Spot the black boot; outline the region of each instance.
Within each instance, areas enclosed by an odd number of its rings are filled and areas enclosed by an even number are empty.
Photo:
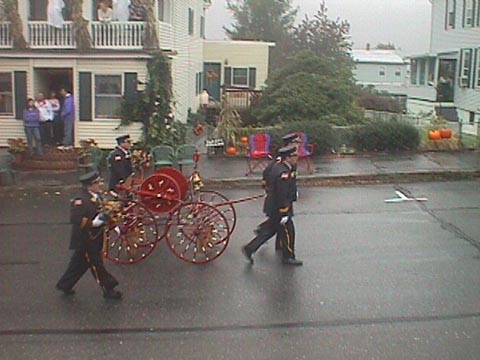
[[[252,253],[248,250],[246,246],[243,246],[242,248],[242,252],[243,254],[252,265],[254,264],[254,261],[252,257]]]
[[[104,290],[104,294],[103,295],[105,299],[116,300],[120,300],[122,297],[122,293],[119,291],[112,289],[106,289],[108,290]]]
[[[282,263],[286,265],[298,266],[302,266],[303,264],[303,262],[294,258],[287,258],[282,260]]]
[[[56,288],[57,290],[62,291],[64,295],[69,296],[76,294],[74,293],[76,292],[72,289],[67,289],[61,288],[57,283]]]

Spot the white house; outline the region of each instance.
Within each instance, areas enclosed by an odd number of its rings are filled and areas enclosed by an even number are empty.
[[[225,90],[229,101],[234,105],[240,106],[244,103],[247,107],[251,95],[263,87],[268,76],[268,68],[269,50],[276,44],[269,42],[243,41],[235,40],[206,40],[204,43],[204,82],[203,86],[214,100],[220,101],[222,86]]]
[[[57,13],[57,21],[47,15],[48,0],[26,0],[18,2],[22,31],[28,45],[27,50],[19,51],[13,47],[12,26],[7,14],[0,15],[0,146],[6,146],[8,138],[24,136],[22,117],[27,97],[34,97],[39,91],[48,94],[62,86],[71,90],[74,97],[76,110],[75,143],[82,139],[94,138],[102,148],[114,147],[116,135],[128,132],[134,138],[139,139],[142,131],[140,123],[134,123],[126,128],[117,129],[120,121],[119,109],[122,99],[135,96],[148,78],[146,65],[151,53],[144,48],[145,32],[147,23],[141,19],[133,19],[121,12],[122,4],[126,7],[131,0],[106,0],[109,6],[113,7],[114,18],[106,23],[97,20],[97,0],[84,0],[82,10],[92,42],[92,50],[78,52],[72,18],[72,6],[74,0],[62,0],[65,5],[62,11]],[[200,94],[204,87],[204,70],[205,14],[212,0],[154,0],[155,29],[158,37],[158,46],[170,57],[173,86],[172,106],[177,120],[186,121],[189,108],[195,113],[200,104]],[[268,53],[261,52],[263,58],[237,63],[250,69],[257,68],[257,78],[263,83],[266,71],[263,64],[268,61]],[[221,60],[223,66],[226,59],[240,59],[244,55],[232,52],[225,46],[225,54],[219,53],[207,61]],[[249,47],[256,50],[240,49],[249,58],[249,52],[258,52],[253,42]],[[249,69],[249,82],[254,73]]]
[[[407,106],[409,111],[413,113],[433,111],[453,121],[461,121],[465,132],[476,133],[476,125],[480,120],[480,0],[430,0],[432,7],[431,36],[429,53],[411,56],[410,61],[411,70]]]
[[[354,74],[357,84],[364,86],[373,86],[377,91],[384,91],[395,96],[407,96],[408,63],[399,53],[394,50],[360,49],[354,49],[351,53],[355,65]]]

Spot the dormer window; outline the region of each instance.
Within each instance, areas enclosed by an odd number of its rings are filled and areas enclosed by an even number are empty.
[[[446,30],[455,28],[456,6],[456,0],[445,0],[446,2],[445,26]]]
[[[463,12],[463,26],[466,27],[473,27],[474,25],[474,16],[475,0],[463,0],[463,7],[464,5]]]
[[[157,0],[157,12],[158,20],[162,22],[171,23],[172,14],[171,16],[172,9],[172,6],[171,1],[173,0]]]

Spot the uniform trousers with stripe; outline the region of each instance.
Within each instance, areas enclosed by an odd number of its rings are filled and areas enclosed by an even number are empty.
[[[282,216],[278,215],[267,218],[267,220],[260,224],[258,228],[257,236],[249,243],[245,247],[248,252],[253,253],[268,240],[276,234],[279,239],[282,250],[283,259],[295,258],[295,228],[291,215],[285,224],[280,223]]]
[[[85,249],[75,249],[68,266],[65,272],[56,285],[61,289],[68,290],[72,289],[75,285],[89,268],[97,283],[101,286],[103,290],[111,290],[120,283],[107,271],[104,265],[101,251],[92,247]]]

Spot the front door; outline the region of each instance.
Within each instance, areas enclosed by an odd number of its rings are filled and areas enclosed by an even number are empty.
[[[204,88],[209,94],[213,98],[217,101],[221,101],[220,100],[221,91],[220,93],[221,74],[221,63],[205,62],[204,65]]]

